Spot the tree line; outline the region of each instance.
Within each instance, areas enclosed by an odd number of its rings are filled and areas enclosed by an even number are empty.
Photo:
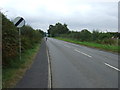
[[[61,23],[57,23],[54,25],[50,25],[48,31],[48,36],[53,37],[59,37],[68,38],[84,42],[84,41],[89,42],[94,42],[104,44],[114,45],[118,45],[118,41],[120,38],[120,33],[116,32],[101,32],[97,30],[93,30],[92,32],[88,31],[90,30],[84,29],[80,31],[70,31],[67,26],[67,24],[63,24],[63,26]]]
[[[2,14],[2,63],[3,67],[7,67],[11,66],[11,62],[16,62],[15,59],[17,57],[19,57],[19,32],[18,28],[15,27],[13,23],[14,22],[12,22],[8,19],[7,18],[4,14],[1,13],[0,14]],[[29,49],[34,48],[34,45],[41,42],[42,37],[44,36],[44,32],[43,31],[38,29],[38,30],[33,29],[31,26],[27,25],[25,25],[25,26],[21,28],[21,40],[22,46],[21,44],[22,52],[24,52]],[[18,64],[19,63],[19,59],[17,59]]]
[[[52,37],[54,37],[58,36],[62,34],[68,33],[69,31],[68,27],[67,29],[67,24],[63,24],[63,26],[61,23],[57,23],[54,25],[50,25],[48,31],[48,35]]]

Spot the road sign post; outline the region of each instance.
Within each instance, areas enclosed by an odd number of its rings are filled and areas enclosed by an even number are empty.
[[[21,59],[21,31],[19,27],[19,47],[20,57],[20,61]]]
[[[19,53],[20,57],[20,61],[21,59],[21,29],[20,28],[24,26],[25,24],[25,20],[21,17],[17,17],[13,20],[15,21],[13,22],[16,27],[19,28],[19,52],[20,54]]]

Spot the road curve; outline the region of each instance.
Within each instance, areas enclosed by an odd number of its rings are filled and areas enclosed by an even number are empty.
[[[118,55],[116,54],[111,53],[103,51],[96,49],[90,48],[83,46],[70,43],[64,41],[58,40],[52,38],[48,38],[47,43],[46,41],[49,51],[51,63],[52,77],[52,87],[55,88],[118,88],[118,71],[119,73],[118,64]]]

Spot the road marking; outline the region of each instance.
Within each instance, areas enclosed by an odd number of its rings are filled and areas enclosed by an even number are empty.
[[[89,55],[80,51],[76,49],[73,49],[76,51],[80,53],[89,57],[93,57]]]
[[[71,48],[71,47],[67,45],[63,45],[66,47]]]
[[[52,74],[51,70],[51,68],[50,64],[51,66],[50,61],[49,52],[47,48],[46,47],[47,51],[48,63],[48,88],[51,88],[52,84],[52,77],[51,79],[52,75],[51,72]]]
[[[106,65],[118,71],[120,71],[119,69],[107,63],[103,63]]]
[[[65,43],[75,46],[79,46],[81,45],[77,45],[69,42],[65,42]]]

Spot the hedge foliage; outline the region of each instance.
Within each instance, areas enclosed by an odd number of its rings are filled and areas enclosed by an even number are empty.
[[[118,32],[101,32],[97,30],[93,30],[92,32],[88,31],[90,30],[84,29],[80,31],[71,31],[67,28],[67,24],[62,25],[61,23],[57,23],[54,25],[49,25],[48,34],[49,37],[59,37],[71,39],[80,41],[85,42],[93,42],[103,44],[116,45],[116,46],[120,45],[118,42],[120,41],[120,33]]]
[[[93,42],[103,44],[116,45],[117,47],[119,43],[118,43],[120,39],[119,40],[120,36],[119,37],[120,33],[119,35],[118,32],[113,33],[107,32],[107,33],[96,31],[91,32],[86,29],[85,29],[80,32],[73,31],[69,31],[69,33],[60,35],[60,37],[68,38],[80,41],[85,42],[83,41],[87,42],[85,41],[89,42]],[[115,35],[118,34],[117,36]]]
[[[13,23],[14,22],[12,22],[8,19],[7,19],[5,15],[2,14],[2,61],[3,67],[9,67],[12,61],[13,62],[15,61],[13,60],[17,57],[19,57],[19,33],[18,28],[16,28]],[[22,48],[22,52],[23,52],[28,49],[33,48],[33,47],[36,43],[40,43],[41,40],[43,36],[41,32],[44,32],[40,30],[35,30],[30,26],[25,26],[21,28],[21,38]],[[18,58],[18,62],[19,64],[19,60]]]

